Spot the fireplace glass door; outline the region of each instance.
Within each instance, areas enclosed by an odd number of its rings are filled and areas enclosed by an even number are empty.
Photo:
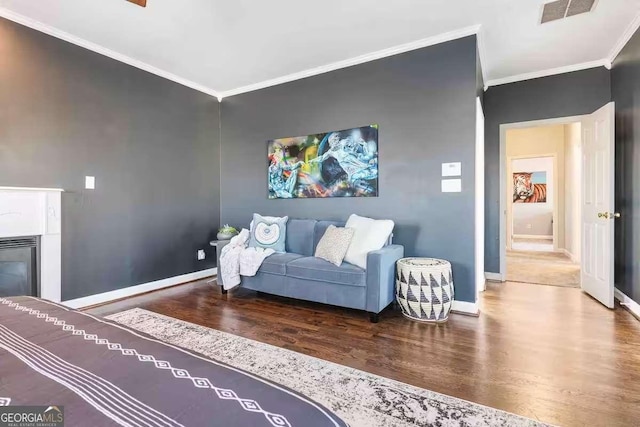
[[[37,238],[26,238],[24,239],[4,239],[0,240],[0,296],[12,296],[25,295],[38,296],[37,277]]]

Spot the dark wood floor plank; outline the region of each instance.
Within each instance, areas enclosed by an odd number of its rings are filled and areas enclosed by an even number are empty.
[[[91,309],[92,314],[105,315],[137,307],[313,356],[414,385],[558,425],[577,426],[640,426],[640,322],[623,309],[608,310],[578,289],[517,283],[489,284],[481,299],[481,316],[477,318],[453,314],[447,324],[435,326],[408,321],[397,310],[389,309],[382,313],[380,323],[372,324],[364,312],[259,294],[241,289],[222,295],[219,289],[202,281],[151,293]]]

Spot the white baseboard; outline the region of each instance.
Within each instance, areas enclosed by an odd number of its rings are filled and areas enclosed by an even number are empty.
[[[501,274],[500,273],[486,272],[485,271],[485,276],[486,280],[490,281],[503,282],[504,280]]]
[[[159,280],[112,291],[66,301],[62,301],[62,304],[74,309],[86,307],[132,296],[184,283],[209,277],[217,274],[217,268],[212,268],[182,275]]]
[[[519,235],[515,234],[514,233],[513,238],[529,239],[538,240],[553,240],[553,235]]]
[[[574,255],[568,250],[563,248],[558,250],[561,252],[569,258],[570,258],[572,262],[578,264],[580,263]]]
[[[451,311],[463,314],[475,316],[479,316],[479,308],[477,303],[468,302],[464,301],[460,301],[454,300],[452,303]]]
[[[634,316],[640,320],[640,305],[622,292],[619,289],[615,288],[615,298],[619,300],[620,304],[631,312]]]
[[[487,280],[485,275],[481,280],[480,283],[477,284],[479,293],[480,292],[482,292],[486,291],[486,282]]]

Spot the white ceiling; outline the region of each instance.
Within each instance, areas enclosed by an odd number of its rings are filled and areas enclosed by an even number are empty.
[[[605,63],[619,42],[638,20],[640,0],[600,0],[593,12],[542,25],[538,24],[542,6],[547,0],[399,0],[387,1],[365,0],[323,0],[319,1],[279,0],[149,0],[145,9],[122,0],[0,0],[0,15],[40,29],[218,96],[224,96],[323,71],[474,32],[479,29],[483,69],[486,83],[493,84],[539,74],[552,69],[578,69]]]

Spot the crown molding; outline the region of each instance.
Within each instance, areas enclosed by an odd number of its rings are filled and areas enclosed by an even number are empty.
[[[477,45],[480,62],[481,71],[483,79],[484,89],[486,92],[487,86],[488,77],[485,70],[486,60],[486,50],[482,28],[480,27],[476,35],[477,39]]]
[[[0,7],[0,16],[17,23],[89,50],[161,77],[172,81],[203,93],[216,97],[221,102],[220,93],[212,89],[205,86],[180,77],[176,75],[114,51],[70,34],[2,7]]]
[[[439,44],[473,35],[477,35],[481,27],[479,24],[408,43],[377,51],[344,60],[313,68],[257,83],[244,86],[234,89],[220,92],[220,96],[224,98],[277,85],[314,76],[349,67],[384,58],[430,46]]]
[[[613,63],[616,58],[625,46],[630,40],[636,32],[640,27],[640,11],[638,13],[629,25],[609,54],[609,62]]]
[[[608,58],[599,60],[576,64],[528,73],[520,74],[498,79],[489,80],[486,84],[489,87],[533,79],[583,70],[593,68],[602,67],[611,68],[611,63]]]

